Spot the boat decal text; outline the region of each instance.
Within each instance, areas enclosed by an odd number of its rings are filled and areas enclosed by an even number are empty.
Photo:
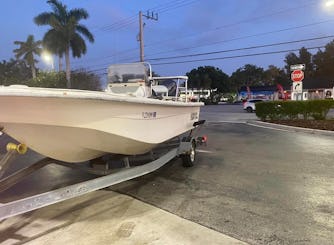
[[[146,119],[149,118],[156,118],[157,114],[157,112],[142,112],[142,117]]]

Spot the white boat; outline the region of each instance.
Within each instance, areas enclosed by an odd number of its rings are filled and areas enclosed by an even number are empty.
[[[109,153],[131,155],[146,153],[159,144],[192,129],[194,122],[198,121],[200,108],[204,104],[197,102],[189,102],[187,98],[181,95],[187,94],[187,76],[156,78],[152,77],[151,67],[143,63],[136,63],[110,66],[108,70],[108,85],[106,91],[90,91],[67,89],[39,88],[19,85],[5,86],[0,87],[0,126],[3,132],[37,152],[51,158],[68,162],[81,162],[93,159]],[[168,93],[168,88],[160,83],[164,80],[172,81],[174,92]]]

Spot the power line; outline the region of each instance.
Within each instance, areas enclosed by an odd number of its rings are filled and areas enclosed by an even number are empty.
[[[138,15],[132,15],[132,16],[124,18],[123,18],[112,23],[113,24],[106,25],[99,27],[94,27],[97,29],[104,32],[109,31],[117,30],[129,25],[135,22],[136,20],[136,16]]]
[[[151,10],[167,12],[167,11],[180,7],[186,6],[200,0],[175,0],[170,2],[166,4],[161,4],[151,9],[147,10],[147,11]],[[137,15],[134,15],[134,16],[127,18],[121,20],[113,23],[114,24],[109,25],[99,28],[99,29],[103,31],[116,30],[120,29],[124,27],[137,21]],[[130,49],[118,52],[116,54],[124,53],[138,49],[136,48],[132,48],[134,49]],[[102,59],[112,57],[114,55],[111,55],[103,57],[102,58]],[[95,58],[97,59],[101,59],[101,58]]]
[[[149,9],[146,11],[153,10],[156,12],[161,12],[161,13],[170,11],[171,10],[189,5],[200,0],[175,0],[165,4],[161,4],[151,9]],[[99,30],[104,31],[116,31],[136,22],[137,20],[137,15],[134,15],[127,18],[122,19],[111,24],[99,28]]]
[[[211,46],[219,44],[233,41],[240,40],[253,37],[257,37],[266,35],[271,34],[288,31],[298,29],[304,28],[312,26],[326,23],[334,21],[332,18],[331,20],[327,20],[319,22],[312,23],[299,26],[291,27],[277,30],[266,32],[259,33],[251,35],[243,36],[225,40],[213,42],[207,44],[192,46],[189,47],[170,50],[159,52],[152,54],[151,55],[151,56],[161,54],[173,52],[186,50],[197,49],[200,47]],[[149,46],[150,45],[146,46],[149,47]]]
[[[273,31],[265,33],[260,33],[258,34],[241,37],[228,40],[225,40],[208,44],[194,46],[181,49],[172,50],[173,52],[178,51],[188,49],[186,50],[197,48],[202,46],[206,46],[218,44],[219,43],[231,41],[245,38],[252,37],[278,32],[295,29],[304,27],[318,24],[328,22],[330,21],[324,21],[322,22],[314,23],[297,27],[289,28],[276,31]],[[170,4],[177,3],[181,6],[182,5],[188,5],[199,0],[190,0],[192,1],[186,0],[181,1],[177,0],[179,1],[172,1],[172,3]],[[160,5],[161,7],[156,9],[161,10],[169,10],[173,9],[171,5],[165,4],[167,5]],[[217,29],[225,28],[225,27],[233,25],[241,24],[243,22],[247,22],[244,20],[239,22],[228,25],[221,26],[216,28]],[[126,50],[118,52],[116,53],[119,54],[126,53],[135,50],[137,50],[137,48],[133,48],[133,49]],[[261,18],[268,16],[269,15],[263,15],[265,16],[260,16],[255,18],[249,19],[247,21]],[[165,52],[161,52],[153,54],[154,55],[165,53],[169,53],[172,51],[163,51]],[[149,60],[168,59],[168,57],[167,57],[163,58],[159,58],[151,59]],[[277,13],[275,14],[287,11],[287,9],[276,12]],[[312,5],[314,4],[314,2],[311,4],[306,4],[301,7]],[[107,58],[112,57],[111,55],[109,56],[103,57],[103,59]],[[153,45],[148,45],[144,47],[149,47]],[[270,16],[274,14],[273,12]],[[191,55],[193,56],[197,55],[195,54],[196,55]],[[332,21],[334,20],[329,20]],[[97,58],[100,59],[102,58]],[[126,58],[129,59],[131,58]]]
[[[163,8],[156,11],[159,11],[159,13],[163,13],[168,12],[175,9],[187,6],[192,4],[200,0],[194,0],[188,1],[190,0],[187,0],[183,1],[182,3],[182,1],[178,4],[176,4],[169,8]]]
[[[172,0],[174,1],[170,1],[164,4],[160,4],[152,8],[148,9],[148,11],[153,11],[158,12],[168,9],[173,8],[173,7],[178,5],[183,4],[190,1],[190,2],[194,2],[199,0]]]
[[[283,50],[267,52],[263,52],[250,54],[237,55],[233,56],[229,56],[213,58],[199,59],[193,60],[177,61],[173,62],[157,63],[152,63],[152,65],[156,66],[163,65],[180,64],[189,63],[193,63],[203,61],[222,60],[226,59],[230,59],[247,57],[251,57],[255,56],[266,55],[275,54],[293,52],[301,50],[299,49],[290,49],[288,50]],[[319,46],[317,47],[313,47],[305,48],[308,50],[320,49],[326,47],[324,46]],[[107,67],[102,68],[93,70],[89,70],[89,72],[95,72],[102,71],[107,69]]]
[[[175,0],[168,3],[159,5],[151,9],[156,9],[156,11],[165,12],[181,7],[189,5],[199,0]],[[131,24],[136,22],[136,15],[127,18],[119,21],[107,26],[100,28],[100,30],[105,31],[114,30],[118,30]],[[238,22],[217,27],[213,30],[206,31],[205,33],[212,31],[216,31],[220,29],[237,25],[251,21],[278,14],[284,13],[291,10],[295,10],[297,8],[289,8],[265,15],[249,19],[246,19]],[[177,51],[186,50],[197,48],[201,46],[209,46],[228,41],[236,40],[238,39],[232,39],[230,40],[226,40],[209,44],[198,45],[196,46],[173,50],[173,51]],[[160,41],[157,43],[149,44],[144,47],[150,47],[170,40],[166,40],[164,41]],[[308,6],[316,4],[313,0],[312,3],[302,5],[297,7],[300,8]],[[193,35],[189,35],[183,38],[188,38],[197,35],[202,35],[200,34],[195,34]],[[171,51],[165,51],[163,52],[159,52],[152,55],[167,53]],[[127,50],[122,52],[121,50],[118,54],[128,52]],[[136,50],[136,48],[130,50],[128,51]],[[254,36],[256,35],[251,35]]]
[[[292,49],[288,50],[284,50],[267,52],[255,53],[251,54],[247,54],[231,56],[220,57],[214,58],[210,58],[193,60],[177,61],[173,62],[159,63],[153,63],[151,64],[156,66],[159,65],[163,65],[178,64],[191,63],[203,61],[221,60],[228,59],[239,58],[257,56],[264,55],[275,54],[291,52],[299,51],[301,49]],[[319,46],[317,47],[312,47],[307,48],[305,49],[310,50],[323,48],[326,46]]]
[[[256,34],[243,36],[225,40],[215,42],[204,45],[199,45],[185,48],[170,50],[154,53],[149,56],[151,56],[179,51],[194,49],[198,49],[200,47],[216,45],[222,43],[228,42],[245,39],[253,37],[265,36],[266,35],[282,32],[309,27],[334,21],[333,19],[329,19],[331,20],[328,20],[317,22],[307,24],[299,26],[290,27],[282,29],[275,30],[267,32],[258,33]],[[111,55],[106,56],[99,58],[95,58],[88,61],[92,61],[110,58],[116,55],[118,55],[128,53],[138,49],[137,47],[135,48],[129,49],[117,52]],[[136,59],[136,57],[131,58],[121,59],[121,61],[125,60]],[[81,61],[79,60],[72,63],[77,64],[81,62],[88,62],[86,61]],[[145,48],[150,47],[150,45],[145,45]],[[150,58],[152,59],[147,59],[149,60],[153,60],[156,58]]]
[[[282,9],[276,12],[271,13],[256,17],[242,20],[238,22],[230,24],[227,24],[216,28],[216,30],[225,28],[230,27],[237,25],[239,25],[243,23],[247,23],[252,21],[257,20],[268,17],[272,17],[271,16],[280,14],[288,12],[293,10],[299,10],[302,8],[314,5],[319,3],[316,1],[310,1],[310,3],[301,5],[298,5],[298,7],[294,7],[286,9]]]
[[[135,51],[136,50],[138,50],[138,47],[134,48],[133,48],[120,51],[116,52],[115,51],[112,55],[108,55],[103,57],[98,57],[87,60],[89,61],[94,61],[104,59],[111,58],[115,56],[117,56],[121,54],[124,54]],[[88,61],[86,60],[87,61],[78,60],[76,61],[71,62],[75,64],[85,63]]]
[[[194,46],[185,48],[170,50],[155,53],[150,55],[156,55],[160,54],[173,52],[193,49],[201,47],[208,46],[217,45],[217,44],[231,41],[238,40],[251,37],[255,37],[268,34],[301,28],[324,23],[334,20],[328,20],[326,21],[318,22],[300,26],[284,29],[251,35],[225,40],[215,42],[207,44],[199,45]],[[167,9],[172,9],[173,4],[177,3],[180,4],[186,4],[188,5],[199,0],[174,0],[169,3],[156,6],[156,7],[152,9],[162,10]],[[269,16],[273,15],[276,13],[271,13],[271,14],[249,19],[244,20],[239,22],[226,25],[220,27],[216,27],[215,30],[234,25],[240,24],[244,22]],[[117,52],[116,54],[111,55],[100,58],[95,59],[104,59],[112,57],[121,54],[133,51],[139,48],[133,48],[126,50]],[[128,22],[123,23],[122,25],[118,26],[118,30],[119,29],[126,25],[130,23],[134,23],[136,21],[132,18],[136,18],[136,15],[126,19]],[[157,45],[157,43],[150,44],[146,45],[145,44],[145,48]],[[315,4],[314,3],[302,5],[301,7],[309,6]],[[278,11],[277,13],[285,12],[287,9]],[[169,40],[164,41],[159,41],[159,45],[160,44]],[[115,24],[121,23],[121,21],[113,23]],[[293,8],[289,8],[288,10],[290,10]],[[110,27],[114,26],[112,24]],[[211,31],[206,31],[209,32]]]
[[[135,19],[131,20],[129,20],[120,24],[115,27],[112,27],[106,28],[102,31],[117,31],[126,27],[127,27],[132,24],[134,24],[138,21]]]
[[[287,50],[275,51],[249,54],[238,55],[221,57],[213,58],[198,59],[192,60],[178,61],[162,63],[152,63],[152,65],[164,65],[173,64],[190,63],[202,61],[206,61],[217,60],[226,59],[239,58],[253,56],[265,55],[272,54],[276,54],[280,53],[289,52],[299,51],[301,49],[291,49]],[[260,48],[273,46],[282,45],[300,42],[317,40],[332,37],[334,37],[334,35],[330,36],[314,38],[284,42],[272,44],[261,45],[257,46],[247,47],[237,49],[220,51],[202,54],[195,54],[188,56],[184,57],[193,57],[203,55],[208,55],[217,53],[238,51],[242,50],[246,50]],[[321,46],[317,47],[315,47],[305,48],[309,50],[323,48],[326,46]],[[94,71],[100,71],[108,68],[98,68],[100,69],[91,70]],[[170,59],[170,57],[162,57],[161,60],[166,59]],[[103,66],[109,65],[109,63],[105,64],[100,64]],[[182,58],[185,56],[181,57],[172,57],[175,58]],[[147,60],[151,60],[153,59],[149,59]]]
[[[159,5],[153,8],[151,8],[157,12],[162,13],[168,12],[175,9],[193,4],[195,2],[200,1],[198,0],[174,0],[174,1],[164,4]],[[295,10],[297,9],[295,6],[294,8],[284,9],[279,11],[264,15],[253,18],[243,20],[238,22],[225,25],[217,27],[212,30],[209,30],[200,34],[197,34],[189,35],[183,38],[188,38],[191,36],[202,35],[206,33],[219,30],[225,28],[230,27],[244,23],[248,23],[248,22],[264,18],[270,16],[279,14],[284,13],[291,10]],[[116,31],[136,22],[137,15],[134,15],[127,18],[122,19],[111,24],[98,28],[99,30],[104,31]],[[298,6],[298,9],[316,4],[316,2],[312,1],[312,3],[301,5]],[[150,45],[155,45],[170,41],[170,38],[169,40],[161,41],[152,44]]]
[[[218,51],[201,53],[197,53],[188,55],[172,56],[168,57],[164,57],[148,59],[146,59],[150,61],[161,60],[172,59],[181,58],[192,57],[208,55],[223,53],[237,51],[247,50],[261,48],[276,46],[284,45],[288,44],[304,42],[309,41],[319,40],[323,39],[332,38],[334,37],[334,35],[329,35],[331,36],[327,36],[311,38],[299,40],[289,41],[276,43],[260,45],[247,47],[232,49]]]
[[[298,9],[314,5],[318,2],[314,1],[312,1],[312,3],[301,5],[300,6],[286,9],[283,9],[276,12],[272,12],[268,14],[256,17],[246,19],[233,23],[220,26],[216,27],[213,29],[205,31],[204,32],[191,34],[184,37],[178,37],[179,40],[185,38],[187,38],[202,35],[206,34],[210,32],[214,32],[228,27],[231,27],[242,24],[243,23],[248,23],[252,21],[268,17],[268,16],[271,17],[271,16],[280,14],[285,13],[289,11]],[[150,46],[160,45],[175,39],[173,38],[174,39],[169,39],[156,42],[149,44]]]

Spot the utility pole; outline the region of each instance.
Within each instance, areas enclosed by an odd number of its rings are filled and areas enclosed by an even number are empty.
[[[141,10],[140,12],[139,10],[139,34],[140,50],[140,62],[143,62],[144,60],[144,48],[143,31],[142,14]]]
[[[139,36],[138,40],[140,43],[140,61],[143,62],[144,60],[144,38],[143,33],[144,25],[142,19],[143,16],[147,18],[147,19],[151,19],[157,21],[158,21],[158,15],[157,13],[155,14],[152,12],[147,11],[147,14],[145,15],[141,12],[143,11],[139,11]]]

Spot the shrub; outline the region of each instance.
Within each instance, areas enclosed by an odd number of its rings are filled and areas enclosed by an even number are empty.
[[[256,104],[256,115],[262,120],[270,119],[271,120],[275,120],[280,119],[278,120],[290,119],[290,120],[302,118],[306,120],[311,117],[316,120],[321,120],[326,119],[326,117],[330,108],[334,108],[334,100],[311,100],[309,101],[279,101],[261,102]]]
[[[101,90],[101,80],[99,76],[93,73],[85,71],[86,70],[75,70],[77,71],[73,71],[71,75],[72,87],[77,89],[90,90],[97,90],[97,91]]]
[[[334,106],[334,101],[332,100],[315,100],[313,101],[307,101],[308,112],[314,119],[319,120],[325,120],[328,113],[330,108]]]
[[[31,87],[36,87],[59,88],[66,88],[66,76],[65,72],[39,72],[36,78],[27,80],[22,83]],[[73,71],[71,75],[72,87],[73,89],[94,90],[101,90],[101,84],[99,76],[95,74],[91,73],[81,70],[77,71]]]
[[[280,114],[281,109],[280,108],[280,104],[275,101],[271,101],[269,102],[260,102],[256,103],[256,114],[261,120],[265,120],[268,118],[272,120],[277,119],[281,113]]]
[[[56,88],[66,88],[66,76],[64,72],[40,72],[36,75],[38,76],[34,79],[33,78],[26,81],[25,84],[31,87],[37,87]]]
[[[286,117],[280,119],[291,119],[289,120],[297,119],[302,115],[305,120],[306,118],[305,110],[306,108],[305,101],[283,101],[285,102],[281,102],[282,112],[282,117]]]

